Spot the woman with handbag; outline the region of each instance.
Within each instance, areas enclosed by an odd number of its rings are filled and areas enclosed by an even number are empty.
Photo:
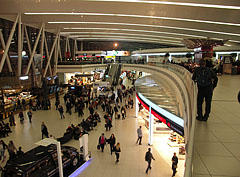
[[[174,177],[177,171],[176,172],[178,161],[178,157],[176,156],[176,152],[174,152],[174,154],[172,158],[172,168],[173,172],[172,177]]]
[[[120,143],[118,142],[114,149],[115,151],[116,159],[116,163],[119,162],[119,158],[121,150],[120,147]]]

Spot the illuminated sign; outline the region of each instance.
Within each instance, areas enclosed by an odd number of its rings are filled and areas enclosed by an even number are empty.
[[[130,56],[130,52],[128,51],[118,51],[112,50],[114,51],[107,51],[106,54],[108,56]]]
[[[23,76],[19,77],[19,80],[28,80],[29,78],[29,76]]]

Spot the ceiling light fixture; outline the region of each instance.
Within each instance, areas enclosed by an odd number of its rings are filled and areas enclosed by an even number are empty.
[[[107,16],[120,17],[124,17],[141,18],[158,19],[170,20],[181,21],[191,22],[204,23],[212,24],[223,25],[236,26],[240,26],[240,24],[234,23],[223,22],[215,21],[200,20],[192,19],[179,18],[169,17],[150,16],[139,15],[121,14],[115,14],[97,13],[25,13],[23,14],[30,15],[74,15],[72,16],[77,15],[96,16]]]
[[[166,36],[152,35],[139,34],[125,33],[119,33],[103,32],[63,32],[59,33],[64,35],[65,34],[69,35],[69,37],[76,37],[79,35],[71,35],[71,33],[80,34],[104,34],[119,35],[125,35],[129,36],[127,35],[134,36],[140,36],[151,37],[166,38],[180,40],[184,39],[183,38],[171,37]]]
[[[127,39],[121,38],[107,38],[107,40],[120,41],[136,41],[151,43],[168,44],[183,46],[185,45],[179,43],[165,42],[164,41],[162,42],[158,41],[160,42],[156,41],[146,40],[133,39],[131,39],[125,38]],[[104,39],[105,38],[101,38],[97,37],[99,38],[77,38],[77,40],[104,40],[102,39],[106,40],[106,38]]]
[[[123,23],[109,22],[47,22],[50,24],[99,24],[104,25],[102,24],[109,25],[120,25],[133,26],[150,27],[159,28],[174,29],[183,30],[199,32],[212,33],[224,35],[239,36],[240,36],[240,34],[234,33],[223,32],[215,31],[206,30],[198,29],[186,28],[180,27],[166,26],[156,25],[140,24]]]
[[[138,37],[134,37],[130,36],[132,37],[127,36],[123,37],[125,36],[107,36],[91,35],[80,35],[76,37],[79,38],[89,38],[87,37],[92,38],[90,37],[99,38],[97,37],[102,38],[117,38],[122,39],[120,38],[126,39],[124,38],[133,39],[138,39],[145,40],[160,41],[165,41],[175,43],[182,43],[181,41],[163,40],[165,39],[148,38]]]
[[[196,7],[213,8],[227,9],[236,10],[240,10],[240,6],[234,6],[222,5],[208,4],[192,3],[177,2],[161,1],[144,0],[87,0],[89,1],[112,2],[123,2],[136,3],[140,3],[157,4],[170,5],[185,6]]]
[[[206,38],[205,36],[193,35],[188,34],[176,33],[169,32],[155,31],[140,30],[130,29],[124,29],[118,28],[120,29],[112,28],[94,28],[96,27],[90,28],[82,28],[76,27],[78,28],[64,28],[64,30],[107,30],[122,31],[140,32],[150,33],[163,34],[175,35],[182,36],[192,37],[201,38]],[[71,33],[79,33],[77,32],[68,32]]]
[[[181,43],[181,41],[163,40],[165,39],[148,38],[138,37],[134,37],[130,36],[132,37],[126,36],[109,36],[93,35],[77,35],[74,37],[80,38],[93,37],[108,38],[122,38],[137,39],[147,40],[160,41],[165,41],[177,43]]]

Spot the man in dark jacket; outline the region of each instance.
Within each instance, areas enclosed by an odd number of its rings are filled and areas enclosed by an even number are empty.
[[[47,127],[46,126],[44,122],[42,122],[41,128],[42,136],[42,140],[44,136],[47,138],[49,138],[48,133]]]
[[[148,148],[148,150],[145,155],[145,161],[147,161],[148,165],[146,171],[147,174],[149,169],[151,170],[152,166],[151,168],[151,162],[152,158],[154,161],[155,159],[152,154],[151,152],[151,148]]]
[[[211,110],[211,104],[213,92],[214,89],[217,85],[218,79],[215,73],[209,68],[205,67],[206,63],[207,62],[203,59],[202,59],[199,61],[200,67],[196,68],[193,74],[192,79],[193,80],[196,82],[197,82],[198,89],[197,102],[197,120],[203,121],[207,121]],[[206,107],[205,105],[205,112],[204,117],[202,111],[202,105],[205,98]]]

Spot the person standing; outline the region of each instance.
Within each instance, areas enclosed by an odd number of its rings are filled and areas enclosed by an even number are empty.
[[[42,136],[42,140],[45,135],[46,138],[50,137],[48,135],[48,130],[44,122],[42,122],[41,128]]]
[[[116,163],[119,162],[120,152],[121,152],[120,145],[120,144],[119,141],[115,147]]]
[[[206,62],[203,58],[199,61],[200,67],[197,67],[194,72],[192,78],[193,81],[197,82],[198,91],[197,100],[197,115],[196,119],[200,121],[207,121],[210,113],[211,111],[211,104],[213,92],[214,89],[217,85],[218,79],[215,73],[210,68],[206,67]],[[202,111],[202,105],[205,98],[206,107],[205,105],[205,112],[204,117]]]
[[[15,113],[11,112],[9,118],[9,119],[10,126],[15,126],[16,125],[15,120],[14,114]]]
[[[16,156],[16,152],[17,150],[12,140],[10,141],[9,141],[8,145],[9,159],[14,159]]]
[[[108,139],[110,147],[111,155],[112,155],[113,150],[114,152],[114,148],[116,141],[116,139],[114,134],[112,134],[109,139],[109,141]]]
[[[104,152],[104,147],[106,143],[106,136],[105,138],[104,133],[102,133],[102,134],[99,138],[99,144],[102,152]]]
[[[22,148],[21,145],[18,149],[17,154],[16,152],[17,156],[20,156],[24,154],[23,150],[22,152]]]
[[[142,145],[141,140],[142,142],[142,131],[141,127],[142,129],[141,125],[137,130],[138,140],[137,138],[136,144],[137,144],[139,140],[139,145]]]
[[[6,157],[5,154],[5,150],[8,149],[8,148],[4,141],[2,140],[0,140],[0,161],[1,159],[3,163]]]
[[[172,158],[172,168],[173,172],[172,177],[174,177],[177,171],[176,172],[178,161],[178,157],[176,156],[176,152],[174,152],[174,154]]]
[[[151,168],[151,162],[152,158],[154,161],[155,159],[152,154],[151,152],[151,148],[148,148],[148,150],[145,155],[145,161],[147,161],[148,165],[146,171],[147,175],[148,173],[149,168],[151,170],[152,166]]]
[[[30,109],[27,113],[29,120],[30,123],[32,123],[32,111]]]

